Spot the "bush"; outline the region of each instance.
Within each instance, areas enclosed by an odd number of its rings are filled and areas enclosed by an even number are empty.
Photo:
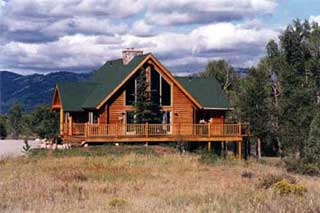
[[[250,179],[254,177],[254,173],[251,171],[246,170],[241,173],[241,177],[245,178],[249,178]]]
[[[307,190],[304,186],[297,184],[293,184],[289,183],[289,181],[285,179],[282,180],[272,185],[272,189],[276,192],[282,195],[294,194],[297,195],[302,196],[305,192],[306,194]]]
[[[315,176],[319,176],[320,174],[320,163],[308,163],[304,162],[301,160],[296,159],[292,157],[287,157],[289,158],[285,158],[284,160],[285,166],[286,164],[287,171],[294,172],[306,175]]]
[[[261,188],[266,189],[270,188],[275,184],[284,180],[291,184],[295,184],[297,182],[295,177],[287,175],[287,174],[276,175],[274,174],[269,174],[260,179],[260,180],[258,184],[258,188]]]
[[[121,198],[115,197],[113,198],[109,201],[109,206],[114,207],[121,207],[125,206],[128,202],[125,200]]]
[[[217,155],[210,153],[204,152],[202,153],[201,154],[201,155],[199,159],[200,162],[206,164],[215,164],[222,161],[223,159]]]

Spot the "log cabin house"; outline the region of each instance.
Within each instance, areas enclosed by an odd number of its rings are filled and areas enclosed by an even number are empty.
[[[207,142],[210,151],[212,142],[233,142],[238,143],[238,154],[241,159],[241,146],[243,138],[241,123],[231,124],[225,122],[226,111],[231,110],[228,102],[217,80],[213,78],[187,77],[175,77],[151,53],[145,54],[141,51],[130,48],[122,52],[122,58],[116,60],[108,61],[92,75],[92,79],[86,82],[68,83],[58,83],[55,88],[52,101],[52,110],[60,112],[60,134],[64,141],[69,143],[112,142],[169,142],[178,141]],[[152,91],[151,99],[159,108],[159,123],[137,123],[135,117],[135,109],[134,104],[137,98],[137,76],[144,68],[148,89]]]

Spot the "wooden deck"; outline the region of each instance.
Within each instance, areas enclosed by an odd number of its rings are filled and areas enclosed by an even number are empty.
[[[65,123],[63,133],[63,137],[65,141],[73,143],[108,142],[176,142],[180,141],[193,142],[215,142],[228,141],[241,142],[244,136],[246,136],[246,132],[244,125],[238,124],[178,124],[174,125],[170,124],[129,124],[125,125],[115,124],[100,124],[78,123]]]

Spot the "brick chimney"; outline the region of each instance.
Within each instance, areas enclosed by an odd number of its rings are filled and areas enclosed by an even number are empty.
[[[123,50],[122,53],[123,64],[125,65],[129,64],[132,59],[136,56],[144,54],[142,50],[138,50],[133,48],[126,48],[126,50]]]

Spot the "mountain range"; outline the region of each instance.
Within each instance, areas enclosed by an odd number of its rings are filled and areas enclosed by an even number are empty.
[[[88,80],[91,76],[93,72],[87,73],[81,73],[63,72],[65,71],[51,73],[47,74],[40,74],[22,75],[15,73],[7,71],[0,71],[0,114],[6,114],[14,103],[18,101],[22,103],[24,108],[25,112],[29,112],[33,110],[37,105],[42,104],[50,104],[55,84],[58,82],[76,82]],[[246,76],[248,70],[245,68],[235,68],[236,72],[241,76]]]
[[[89,79],[92,73],[84,73],[60,72],[56,72],[44,75],[44,74],[21,75],[12,72],[4,71],[0,71],[0,114],[5,114],[10,110],[11,105],[18,101],[22,103],[24,108],[25,112],[29,112],[33,110],[37,105],[42,104],[50,104],[55,84],[58,82],[72,82],[83,81]]]

